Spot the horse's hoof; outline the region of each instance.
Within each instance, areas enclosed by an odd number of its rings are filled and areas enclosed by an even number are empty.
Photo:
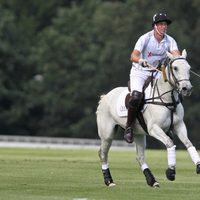
[[[114,183],[111,183],[107,186],[109,187],[113,187],[117,185],[113,182]]]
[[[200,164],[197,164],[196,169],[196,173],[199,174],[200,174]]]
[[[168,168],[166,171],[166,176],[168,180],[173,181],[175,180],[175,173],[176,175],[175,169]]]
[[[156,188],[160,187],[160,184],[156,181],[153,185],[152,187]]]

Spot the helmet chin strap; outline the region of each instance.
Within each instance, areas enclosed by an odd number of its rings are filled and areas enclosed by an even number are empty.
[[[166,32],[166,31],[162,34],[158,29],[156,23],[154,26],[156,30],[157,33],[161,36],[163,36]]]

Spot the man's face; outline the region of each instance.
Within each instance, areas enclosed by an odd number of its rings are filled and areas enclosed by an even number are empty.
[[[167,26],[167,22],[159,22],[155,25],[157,26],[157,30],[162,34],[165,34],[167,30],[168,24]]]

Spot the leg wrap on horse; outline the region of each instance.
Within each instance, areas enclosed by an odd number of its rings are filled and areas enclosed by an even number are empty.
[[[175,169],[170,169],[169,167],[166,171],[166,176],[168,180],[173,181],[175,180],[175,176],[176,172]]]
[[[176,145],[172,146],[171,148],[167,148],[168,158],[168,167],[172,169],[174,169],[176,165]]]
[[[147,184],[152,187],[159,187],[159,183],[155,180],[155,178],[151,172],[149,168],[146,168],[143,172],[143,173],[145,176]]]
[[[109,168],[105,170],[102,170],[105,184],[108,186],[113,183],[113,181]]]
[[[196,169],[196,173],[199,174],[200,174],[200,164],[197,164]]]
[[[175,173],[176,159],[176,145],[172,146],[171,148],[167,148],[168,158],[168,169],[166,171],[166,176],[168,180],[173,181],[175,180],[175,176],[176,172]]]
[[[187,149],[190,156],[192,160],[195,165],[200,164],[200,158],[198,152],[197,152],[195,147],[193,146],[192,146]]]

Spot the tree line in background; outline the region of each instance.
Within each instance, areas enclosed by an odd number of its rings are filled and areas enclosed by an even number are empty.
[[[174,21],[167,31],[177,40],[180,50],[186,49],[188,53],[188,60],[195,72],[200,73],[199,67],[200,43],[200,0],[194,0],[176,0],[176,4],[171,0],[156,1],[140,0],[83,0],[50,0],[46,1],[40,0],[0,0],[0,7],[0,130],[0,134],[7,134],[41,136],[73,137],[88,138],[98,138],[95,114],[100,95],[118,86],[127,86],[131,64],[129,58],[136,41],[141,34],[152,29],[151,22],[153,14],[160,11],[168,13]],[[192,96],[184,100],[185,112],[185,119],[189,133],[189,137],[197,147],[200,147],[199,121],[200,117],[200,79],[191,74],[191,80],[194,87]],[[148,146],[153,147],[161,146],[154,140],[149,139]],[[121,139],[121,131],[115,137]]]

